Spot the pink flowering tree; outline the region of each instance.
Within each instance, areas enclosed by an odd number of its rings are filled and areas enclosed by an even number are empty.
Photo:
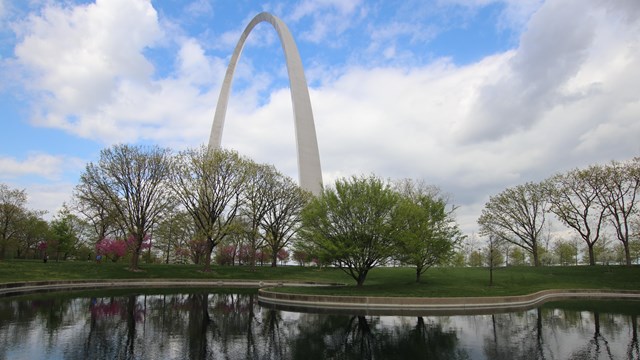
[[[191,239],[187,244],[188,249],[190,257],[194,264],[200,264],[204,260],[205,256],[206,248],[207,244],[206,239]]]
[[[105,238],[96,243],[96,253],[110,259],[114,262],[116,262],[122,257],[126,254],[128,248],[127,244],[124,240],[109,238]]]
[[[237,249],[235,245],[227,245],[218,247],[218,251],[216,257],[216,262],[220,265],[234,265],[235,260],[237,252]]]
[[[289,253],[284,247],[277,252],[277,258],[283,265],[289,258]]]

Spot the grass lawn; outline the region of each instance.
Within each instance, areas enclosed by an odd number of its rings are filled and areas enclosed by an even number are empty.
[[[489,287],[489,270],[482,268],[433,268],[423,274],[421,283],[415,283],[415,270],[411,268],[376,268],[370,272],[363,287],[357,288],[354,281],[342,271],[333,268],[321,269],[310,267],[283,266],[275,268],[257,267],[254,271],[247,267],[236,266],[214,267],[210,273],[201,272],[201,266],[187,265],[141,264],[141,272],[132,272],[127,269],[128,263],[99,263],[84,261],[50,262],[10,260],[0,262],[0,283],[49,280],[174,279],[267,280],[291,280],[307,282],[344,283],[349,286],[326,288],[304,288],[282,287],[280,291],[332,295],[391,296],[435,297],[522,295],[546,289],[599,289],[640,290],[640,266],[627,267],[623,266],[534,267],[517,267],[494,269],[494,286]]]

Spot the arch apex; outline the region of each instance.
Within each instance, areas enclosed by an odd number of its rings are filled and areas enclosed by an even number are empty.
[[[299,181],[299,185],[304,189],[316,195],[322,191],[322,177],[318,147],[314,122],[308,87],[298,49],[292,36],[286,24],[277,17],[267,12],[261,12],[251,20],[241,35],[232,55],[223,81],[216,108],[209,141],[209,148],[220,148],[226,113],[234,72],[246,40],[250,33],[256,25],[262,22],[269,22],[277,32],[284,52],[291,93],[296,141]]]

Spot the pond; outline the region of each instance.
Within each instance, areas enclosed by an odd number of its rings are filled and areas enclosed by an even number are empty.
[[[222,291],[186,290],[142,293],[138,290],[112,290],[89,293],[50,293],[0,299],[0,359],[314,359],[640,359],[638,336],[638,316],[640,312],[640,301],[619,301],[559,302],[524,311],[490,314],[400,316],[349,314],[324,314],[287,311],[264,307],[258,304],[256,290],[230,290]]]

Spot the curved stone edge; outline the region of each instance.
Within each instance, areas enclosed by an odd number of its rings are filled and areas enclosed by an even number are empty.
[[[286,310],[290,310],[314,312],[320,310],[354,311],[369,314],[397,314],[401,313],[414,314],[448,314],[487,313],[529,309],[551,301],[578,299],[588,300],[605,299],[616,299],[623,300],[636,299],[640,300],[640,291],[624,290],[580,289],[558,290],[554,289],[541,291],[526,295],[495,297],[445,297],[439,298],[427,297],[423,298],[414,297],[337,296],[294,294],[271,291],[267,288],[261,288],[258,292],[258,299],[261,304],[270,305]]]
[[[62,291],[73,290],[88,290],[114,288],[118,289],[127,288],[205,288],[210,287],[225,288],[254,288],[288,286],[332,286],[341,284],[284,281],[274,280],[220,280],[216,279],[208,280],[161,279],[146,279],[142,280],[134,279],[120,279],[116,280],[60,280],[6,283],[0,283],[0,297],[6,297],[22,295],[33,293]]]

